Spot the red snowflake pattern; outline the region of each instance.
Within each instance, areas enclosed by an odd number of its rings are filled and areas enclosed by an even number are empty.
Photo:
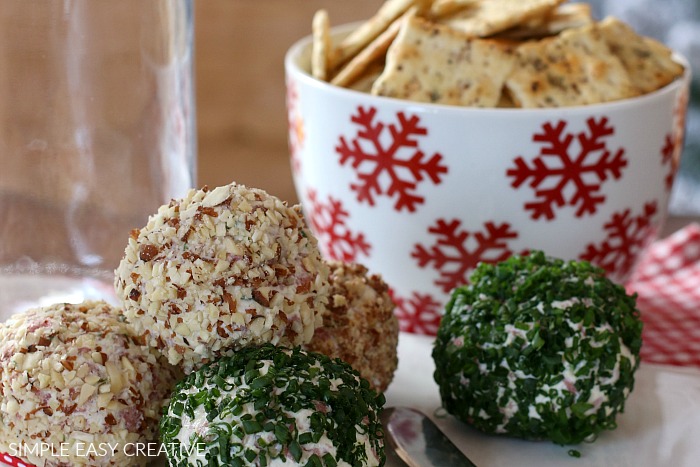
[[[665,184],[667,191],[670,191],[672,187],[677,168],[677,162],[674,158],[674,155],[676,148],[675,142],[671,134],[666,134],[664,144],[661,150],[662,161],[661,162],[663,166],[669,165],[669,170],[665,178]]]
[[[472,234],[460,228],[461,222],[457,219],[447,222],[442,219],[438,219],[435,225],[429,228],[428,232],[437,236],[437,241],[429,249],[417,243],[410,255],[418,261],[418,267],[424,268],[430,265],[439,272],[440,278],[433,283],[447,293],[456,287],[467,283],[469,274],[479,262],[494,263],[505,260],[514,253],[508,248],[507,240],[518,238],[517,232],[513,231],[508,223],[497,225],[489,221],[484,224],[485,232],[476,232]],[[473,247],[469,248],[471,234],[473,238]]]
[[[630,209],[614,213],[608,222],[604,225],[604,229],[607,233],[607,238],[599,244],[588,244],[585,251],[578,257],[583,260],[588,261],[602,268],[612,276],[624,277],[633,269],[635,256],[646,247],[655,233],[651,221],[652,217],[657,213],[657,206],[656,201],[644,203],[643,211],[640,215],[632,216]]]
[[[514,160],[515,166],[507,170],[506,175],[512,178],[511,186],[517,189],[529,179],[529,185],[534,191],[536,200],[525,203],[525,209],[531,211],[531,218],[537,219],[543,216],[547,219],[554,219],[554,208],[568,205],[576,207],[575,216],[580,217],[586,214],[594,214],[597,210],[598,205],[605,201],[605,196],[600,193],[601,184],[610,176],[618,180],[622,175],[622,170],[627,164],[623,148],[618,149],[613,155],[604,140],[615,133],[605,116],[597,120],[590,117],[587,121],[587,130],[576,134],[564,132],[568,123],[560,120],[555,126],[548,122],[542,125],[542,131],[533,135],[533,141],[541,144],[540,153],[532,161],[531,167],[520,155]],[[575,137],[578,143],[578,152],[572,146]]]
[[[308,190],[307,195],[309,202],[310,211],[308,216],[311,227],[318,237],[325,255],[331,259],[347,262],[355,262],[360,254],[368,257],[371,247],[362,233],[354,234],[346,224],[349,214],[343,207],[342,202],[328,195],[327,203],[319,202],[316,190]]]
[[[303,145],[305,137],[303,120],[297,108],[298,100],[298,92],[296,87],[296,83],[292,80],[288,78],[287,83],[286,103],[287,107],[288,127],[288,143],[290,154],[290,161],[292,169],[295,173],[299,172],[301,163],[299,156],[299,152]]]
[[[443,305],[429,294],[422,294],[414,291],[409,297],[400,297],[391,289],[390,294],[396,306],[395,313],[399,321],[401,331],[412,333],[430,335],[436,335],[443,311]]]
[[[685,133],[689,99],[690,99],[690,86],[682,86],[676,98],[673,111],[673,137],[677,148],[683,147],[683,141]],[[679,153],[676,157],[680,157]],[[677,159],[675,163],[679,163]]]
[[[436,152],[426,160],[425,154],[418,146],[418,138],[427,135],[427,129],[420,125],[419,116],[407,116],[402,112],[396,113],[398,122],[387,125],[375,119],[377,111],[374,107],[365,108],[360,106],[351,117],[351,122],[360,128],[349,142],[344,136],[340,136],[336,151],[340,156],[340,165],[349,164],[357,173],[357,182],[350,185],[351,189],[357,193],[357,200],[373,206],[375,202],[375,196],[385,195],[395,199],[394,208],[398,211],[405,209],[414,213],[418,204],[424,203],[424,197],[415,192],[419,183],[428,178],[435,184],[440,184],[442,176],[449,170],[441,163],[442,155]],[[388,128],[388,136],[384,130]]]

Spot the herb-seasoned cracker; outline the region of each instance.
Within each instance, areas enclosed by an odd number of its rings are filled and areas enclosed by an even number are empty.
[[[517,106],[513,100],[508,92],[502,92],[499,101],[496,106],[498,108],[517,108]]]
[[[364,72],[371,64],[376,62],[386,55],[387,51],[399,32],[401,25],[408,17],[416,16],[416,8],[412,7],[399,18],[395,20],[390,26],[354,57],[343,67],[331,81],[332,84],[340,86],[348,86],[354,83]]]
[[[627,25],[613,17],[608,17],[599,23],[598,27],[613,54],[619,58],[631,77],[632,84],[640,95],[663,87],[682,75],[684,68],[672,58],[672,51],[660,43],[650,38],[639,36]]]
[[[331,58],[332,61],[331,66],[334,68],[341,66],[357,54],[388,28],[398,18],[413,6],[423,6],[428,0],[387,0],[379,9],[375,15],[353,31],[341,41]]]
[[[565,0],[481,0],[451,15],[440,19],[437,21],[461,31],[469,36],[484,37],[489,36],[523,23],[533,18],[546,15]]]
[[[312,21],[312,53],[311,64],[312,76],[316,78],[324,81],[328,80],[328,69],[331,44],[329,15],[326,10],[318,10],[315,14]]]
[[[536,17],[520,25],[509,29],[498,34],[497,37],[506,39],[519,40],[535,39],[558,34],[565,30],[585,26],[594,22],[590,5],[585,3],[573,3],[560,5],[544,17]]]
[[[521,107],[556,107],[582,105],[605,102],[631,97],[637,94],[627,72],[619,59],[612,54],[599,29],[595,24],[580,28],[568,29],[556,37],[522,43],[516,50],[516,63],[512,73],[507,79],[505,85],[516,104]]]
[[[373,84],[383,71],[384,67],[383,61],[380,61],[373,63],[347,88],[362,92],[370,93]]]
[[[480,107],[494,107],[499,101],[503,83],[513,64],[513,56],[510,44],[494,40],[473,39],[448,27],[428,22],[421,18],[411,17],[404,22],[398,35],[388,51],[385,70],[372,87],[372,94],[423,102]]]
[[[473,5],[479,2],[481,0],[433,0],[432,4],[429,11],[431,18],[437,18],[449,15],[462,9]]]
[[[597,22],[593,17],[588,3],[568,3],[564,0],[386,0],[373,16],[336,44],[331,43],[328,16],[324,10],[316,14],[313,25],[312,75],[336,85],[379,95],[415,101],[478,107],[557,107],[592,104],[632,97],[659,89],[682,75],[684,67],[674,59],[671,49],[652,39],[639,35],[631,28],[613,17]]]

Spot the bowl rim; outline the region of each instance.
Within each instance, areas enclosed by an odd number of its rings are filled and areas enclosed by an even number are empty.
[[[291,45],[285,54],[284,61],[285,70],[288,77],[293,77],[312,87],[319,88],[321,92],[348,99],[361,99],[370,100],[378,104],[401,105],[433,112],[453,112],[461,114],[477,114],[481,116],[492,113],[504,116],[510,114],[522,116],[528,114],[537,115],[555,112],[561,115],[585,112],[597,113],[615,110],[621,108],[643,104],[648,101],[665,98],[667,94],[676,92],[677,88],[685,87],[689,90],[692,77],[692,69],[687,59],[677,52],[673,50],[673,59],[685,68],[683,74],[666,85],[651,92],[637,96],[599,103],[560,107],[519,108],[487,107],[472,107],[422,102],[383,96],[379,96],[345,87],[337,86],[313,77],[310,72],[302,68],[300,61],[303,53],[312,45],[312,35],[308,35],[299,39]],[[363,22],[355,22],[338,25],[331,29],[331,36],[338,36],[348,33]]]

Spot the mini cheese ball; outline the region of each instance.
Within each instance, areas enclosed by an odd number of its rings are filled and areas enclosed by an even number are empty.
[[[223,357],[191,374],[176,387],[160,423],[161,439],[167,448],[169,465],[181,467],[194,466],[310,466],[341,467],[362,466],[369,467],[383,465],[385,460],[383,430],[379,416],[385,401],[383,396],[370,388],[368,382],[346,363],[317,353],[305,351],[299,347],[292,349],[265,344],[259,347],[248,347],[229,357]]]
[[[634,375],[640,363],[642,323],[634,296],[628,295],[623,287],[606,278],[603,270],[583,261],[569,261],[548,257],[542,251],[533,251],[527,256],[514,256],[497,264],[481,263],[470,277],[470,284],[454,290],[439,327],[432,354],[436,367],[434,377],[439,387],[443,407],[457,418],[485,432],[531,439],[548,439],[562,445],[594,440],[602,432],[616,427],[615,417],[624,410],[625,403],[634,386]]]
[[[78,465],[103,466],[146,465],[147,456],[140,456],[129,446],[157,441],[157,430],[161,412],[179,373],[151,348],[140,344],[127,327],[119,310],[103,302],[87,302],[80,304],[58,304],[43,308],[32,309],[12,317],[0,327],[0,452],[17,452],[24,460],[39,466],[57,466]],[[102,455],[98,447],[115,446],[114,455]],[[54,455],[40,451],[38,447],[55,449]]]
[[[369,381],[373,388],[381,392],[385,391],[391,382],[398,363],[397,350],[399,330],[398,320],[394,314],[395,305],[390,297],[388,285],[378,275],[370,274],[365,266],[358,264],[346,264],[339,262],[330,262],[331,273],[329,279],[331,285],[329,306],[323,317],[323,327],[317,329],[311,341],[307,346],[309,350],[319,352],[334,358],[339,358],[347,362]]]
[[[268,343],[296,346],[308,342],[319,324],[327,301],[329,267],[323,263],[316,241],[307,227],[298,208],[290,208],[285,203],[261,190],[231,184],[213,189],[190,190],[184,198],[162,206],[142,230],[132,232],[123,258],[116,271],[115,288],[124,305],[126,316],[136,332],[167,356],[170,363],[178,365],[187,373],[207,362],[249,345]]]

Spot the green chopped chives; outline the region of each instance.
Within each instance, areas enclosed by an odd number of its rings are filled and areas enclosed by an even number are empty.
[[[187,466],[189,461],[179,457],[184,450],[178,449],[178,435],[184,424],[191,427],[196,417],[203,415],[208,422],[202,438],[195,433],[188,446],[198,439],[204,442],[206,462],[198,465],[226,466],[255,464],[266,467],[272,459],[289,459],[311,466],[336,466],[341,459],[351,465],[364,465],[368,457],[366,443],[357,439],[356,433],[367,434],[372,452],[383,459],[383,434],[378,415],[385,401],[383,395],[375,393],[354,369],[340,361],[332,361],[323,355],[305,352],[299,348],[291,349],[265,345],[244,349],[205,366],[179,383],[163,416],[160,427],[161,440],[168,445],[169,464],[173,466]],[[324,438],[335,447],[338,457],[328,454],[321,457],[303,447],[318,443]],[[297,421],[293,414],[308,410],[310,415],[307,421]]]
[[[575,444],[593,439],[603,430],[614,428],[616,415],[623,411],[626,395],[634,387],[634,373],[638,367],[642,325],[636,305],[636,298],[627,294],[623,287],[605,278],[603,271],[583,261],[566,261],[547,257],[541,252],[534,251],[527,256],[514,256],[499,264],[480,264],[469,278],[470,284],[454,290],[440,324],[432,354],[436,367],[434,377],[439,386],[443,407],[458,418],[483,431],[533,439],[549,439],[559,444]],[[603,395],[591,399],[593,393]],[[533,407],[538,416],[531,416]],[[458,337],[461,345],[453,344]]]
[[[255,460],[258,455],[257,454],[254,450],[248,449],[245,452],[244,456],[248,462],[253,462],[251,461]]]
[[[274,425],[274,431],[275,437],[279,443],[284,445],[288,444],[291,436],[289,431],[287,427],[281,424]],[[301,435],[300,437],[300,443],[301,441]]]
[[[313,442],[313,433],[311,432],[307,432],[299,435],[298,441],[300,445],[307,444]]]
[[[323,456],[323,461],[326,467],[337,467],[337,462],[333,457],[331,454],[328,453]]]
[[[300,443],[296,440],[294,440],[289,443],[288,448],[290,453],[295,461],[298,462],[300,461],[302,454],[302,450],[300,446]]]
[[[253,434],[262,431],[262,427],[259,422],[252,420],[245,420],[241,423],[243,423],[243,428],[247,435],[248,434]]]
[[[309,459],[305,465],[305,467],[323,467],[323,465],[320,458],[315,454],[314,454],[309,457]]]

